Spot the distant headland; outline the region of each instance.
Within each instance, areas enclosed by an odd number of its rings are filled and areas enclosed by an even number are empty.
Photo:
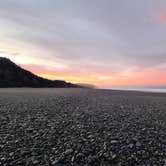
[[[66,82],[67,81],[59,80],[51,80],[44,78],[38,76],[29,71],[22,68],[13,62],[9,59],[4,57],[0,57],[0,86],[1,88],[10,87],[27,87],[42,88],[46,87],[61,88],[83,88],[83,86]]]

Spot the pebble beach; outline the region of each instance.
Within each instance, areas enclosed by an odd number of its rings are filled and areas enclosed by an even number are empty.
[[[0,165],[5,166],[54,166],[107,166],[113,165],[122,166],[134,165],[147,166],[155,165],[166,166],[166,93],[160,93],[141,92],[131,91],[106,90],[94,89],[65,89],[61,88],[57,89],[38,89],[28,88],[12,89],[0,89]]]

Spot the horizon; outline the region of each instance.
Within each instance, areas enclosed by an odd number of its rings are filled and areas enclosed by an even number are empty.
[[[82,83],[95,85],[100,88],[117,87],[131,88],[134,87],[151,87],[162,88],[166,86],[166,59],[165,61],[166,51],[165,47],[166,39],[166,11],[164,8],[166,4],[163,0],[156,1],[154,0],[149,1],[123,0],[112,1],[106,0],[101,1],[99,0],[86,1],[76,0],[68,2],[63,1],[42,0],[39,2],[31,0],[27,1],[23,0],[8,0],[0,2],[0,39],[0,56],[6,57],[10,59],[15,63],[25,69],[39,76],[53,80],[64,80],[73,83]]]

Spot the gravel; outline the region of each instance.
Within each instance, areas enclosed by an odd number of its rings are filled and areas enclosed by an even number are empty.
[[[88,165],[97,166],[118,165],[116,166],[138,165],[142,166],[159,165],[166,165],[166,94],[122,91],[102,90],[78,89],[31,89],[22,88],[20,89],[0,89],[0,165],[5,166],[20,166],[24,165],[37,166],[68,166],[72,165],[81,166]]]

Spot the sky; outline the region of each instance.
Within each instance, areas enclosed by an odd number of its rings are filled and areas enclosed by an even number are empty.
[[[55,80],[59,79],[75,83],[84,83],[96,85],[98,87],[119,87],[148,86],[166,86],[166,0],[73,0],[5,0],[0,2],[0,56],[7,57],[24,68],[40,76]]]

